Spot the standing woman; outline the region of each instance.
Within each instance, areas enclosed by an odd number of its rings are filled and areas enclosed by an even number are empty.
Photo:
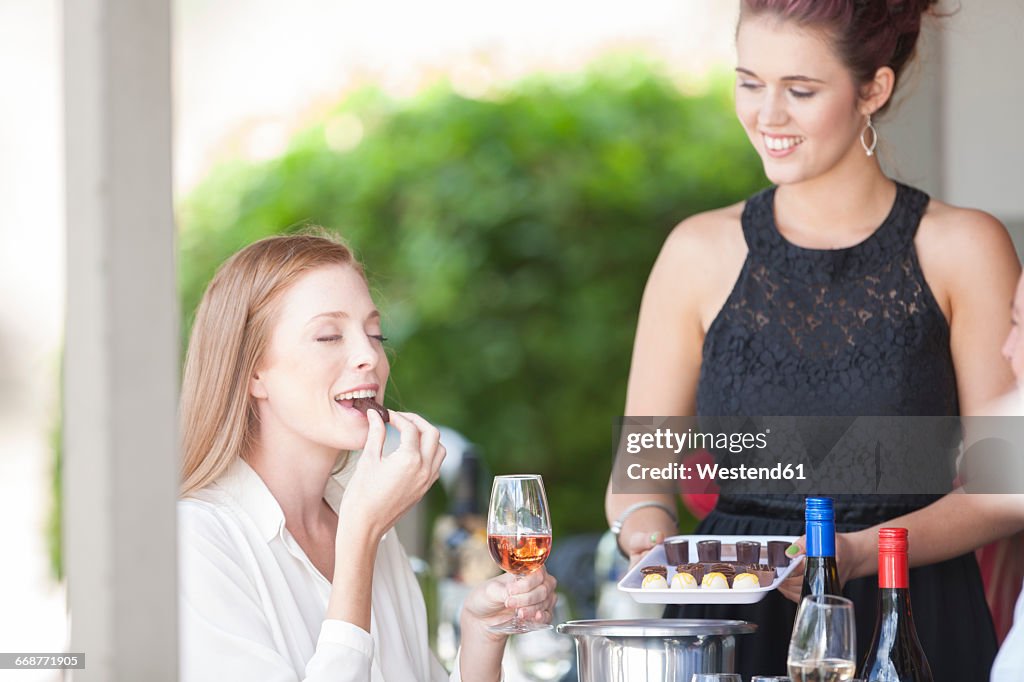
[[[773,186],[742,203],[687,218],[669,236],[650,276],[642,302],[627,394],[626,415],[816,415],[969,415],[1011,388],[1014,379],[999,354],[1007,332],[1005,302],[1011,297],[1019,266],[1004,226],[986,213],[949,206],[886,176],[878,163],[874,123],[886,110],[912,56],[929,0],[742,0],[737,42],[736,112]],[[913,496],[845,496],[836,500],[837,557],[846,592],[855,602],[861,655],[870,642],[875,603],[876,527],[910,512],[913,605],[921,638],[938,682],[986,679],[997,646],[972,549],[1013,530],[983,495]],[[795,579],[756,605],[670,609],[668,615],[741,618],[760,624],[759,633],[739,644],[738,673],[783,674],[800,581]],[[801,535],[804,529],[802,496],[741,496],[722,492],[716,507],[698,528],[698,533]],[[613,494],[610,485],[606,499],[607,520],[621,522],[620,545],[633,561],[676,529],[672,497]]]
[[[264,239],[239,251],[220,268],[200,302],[185,363],[181,405],[184,456],[182,499],[179,503],[181,679],[185,682],[243,680],[250,682],[396,682],[449,680],[449,676],[428,649],[425,602],[392,526],[436,481],[445,452],[437,429],[415,414],[390,411],[391,422],[402,435],[397,451],[382,456],[385,434],[383,398],[389,371],[380,321],[361,268],[347,247],[321,235],[292,235]],[[485,626],[507,620],[517,609],[525,619],[549,620],[554,601],[554,580],[540,569],[516,583],[507,574],[481,584],[466,599],[461,618],[463,646],[451,680],[498,681],[506,636],[490,633]]]

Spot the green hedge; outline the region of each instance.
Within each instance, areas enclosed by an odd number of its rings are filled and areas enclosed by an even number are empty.
[[[350,95],[322,119],[296,135],[284,155],[266,163],[228,163],[216,169],[180,206],[180,281],[186,332],[197,301],[217,265],[236,249],[260,237],[314,223],[339,231],[354,247],[367,267],[394,354],[388,403],[457,429],[477,444],[494,473],[537,472],[545,475],[557,533],[590,531],[603,528],[603,493],[610,467],[611,419],[621,413],[638,305],[647,274],[668,231],[689,214],[739,200],[766,184],[761,166],[733,115],[729,88],[724,77],[704,96],[685,96],[651,65],[622,59],[597,64],[583,75],[533,77],[487,99],[467,99],[440,85],[411,100],[394,101],[372,88]],[[361,128],[361,142],[339,152],[338,138],[350,142]]]

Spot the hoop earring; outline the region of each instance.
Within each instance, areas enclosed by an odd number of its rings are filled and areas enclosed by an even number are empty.
[[[871,115],[868,114],[867,123],[860,136],[860,141],[868,157],[873,156],[878,142],[878,133],[873,124],[871,119]],[[872,138],[870,146],[868,144],[865,139],[865,135],[870,129]]]

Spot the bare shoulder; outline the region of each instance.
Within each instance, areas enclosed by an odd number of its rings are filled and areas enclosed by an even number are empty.
[[[741,219],[744,201],[729,206],[696,214],[685,219],[674,228],[668,237],[662,251],[663,257],[676,264],[690,266],[710,266],[732,254],[745,255],[746,248],[742,232]]]
[[[732,235],[742,239],[741,217],[745,202],[739,202],[732,205],[695,214],[685,219],[674,228],[668,239],[667,244],[675,244],[681,242],[693,245],[703,244],[709,246],[720,245]]]
[[[996,218],[990,214],[980,210],[958,207],[933,199],[930,203],[921,223],[918,235],[918,245],[945,251],[950,258],[955,258],[962,264],[965,257],[969,258],[990,256],[1013,251],[1013,245],[1005,226]]]
[[[747,247],[743,236],[741,220],[744,202],[693,215],[676,226],[668,237],[656,264],[650,284],[656,290],[680,299],[680,303],[687,301],[699,321],[701,329],[705,330],[726,300],[739,274],[747,253]]]
[[[941,305],[948,311],[950,300],[976,285],[993,284],[1016,280],[1019,266],[1013,243],[1005,227],[997,218],[983,211],[959,207],[933,199],[923,217],[914,243],[926,277]]]

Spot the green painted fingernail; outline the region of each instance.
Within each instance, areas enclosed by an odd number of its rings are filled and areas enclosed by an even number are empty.
[[[797,544],[791,544],[785,551],[785,555],[792,557],[796,556],[800,551],[800,546]]]

